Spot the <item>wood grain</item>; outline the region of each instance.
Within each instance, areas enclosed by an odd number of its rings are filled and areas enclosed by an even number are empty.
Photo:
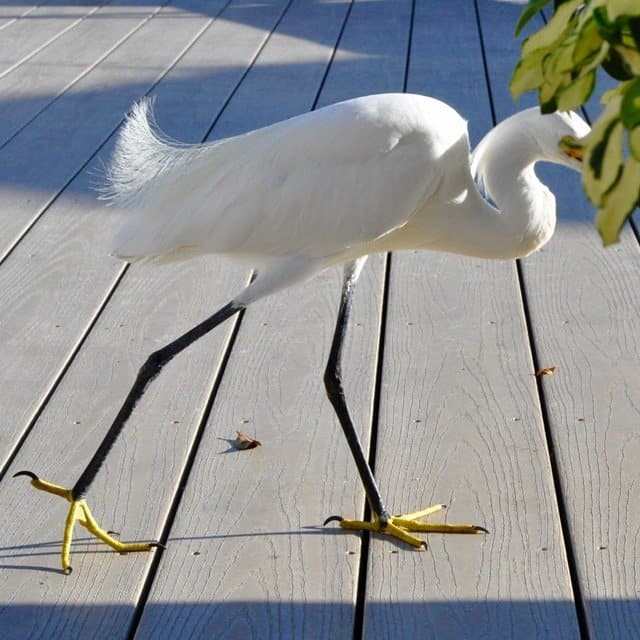
[[[132,102],[149,90],[185,52],[209,21],[208,17],[172,7],[165,7],[156,18],[146,23],[139,31],[47,109],[32,123],[0,151],[0,257],[4,254],[15,242],[42,214],[118,126]],[[168,27],[172,28],[172,37],[168,39],[166,33]],[[223,0],[215,0],[215,6],[223,6]]]
[[[581,190],[579,179],[556,168],[539,171],[557,197],[558,225],[553,241],[541,252],[522,261],[522,269],[531,320],[531,329],[540,366],[556,365],[557,373],[541,380],[568,525],[589,631],[594,638],[636,638],[640,632],[640,604],[637,595],[639,516],[634,506],[640,502],[636,460],[640,457],[640,440],[636,426],[640,418],[640,363],[637,346],[640,341],[638,281],[640,264],[637,241],[628,227],[623,231],[619,245],[604,251],[593,224],[593,210]],[[503,85],[509,75],[501,57],[488,54],[492,84]],[[500,118],[510,112],[509,103],[499,103]],[[487,7],[487,24],[498,17]]]
[[[17,21],[4,31],[0,44],[0,78],[13,71],[34,55],[80,24],[89,15],[95,13],[101,3],[87,3],[76,0],[70,0],[63,5],[53,7],[41,6],[36,8],[26,19]]]
[[[402,90],[412,0],[294,1],[272,36],[268,36],[288,1],[236,0],[211,24],[224,0],[182,0],[169,5],[129,36],[125,35],[156,6],[117,0],[74,26],[0,80],[5,126],[16,127],[46,106],[0,153],[0,463],[16,456],[0,483],[0,634],[1,638],[132,637],[136,608],[144,607],[135,638],[352,638],[358,593],[365,596],[363,638],[578,638],[574,589],[582,599],[589,638],[632,639],[640,634],[637,588],[638,418],[638,243],[627,228],[619,246],[602,251],[578,179],[564,170],[539,172],[558,195],[559,228],[550,246],[521,263],[526,310],[515,265],[425,254],[399,254],[392,257],[380,411],[377,471],[384,496],[396,512],[448,501],[447,521],[472,521],[489,526],[491,535],[466,538],[431,535],[427,552],[413,552],[375,536],[362,576],[360,536],[318,524],[329,514],[361,515],[364,498],[352,460],[320,382],[337,308],[340,274],[336,269],[251,307],[240,326],[187,482],[180,481],[228,346],[231,322],[178,357],[151,387],[90,491],[89,502],[102,525],[120,530],[123,540],[159,536],[176,496],[182,498],[147,599],[140,597],[153,562],[151,554],[119,557],[78,531],[71,578],[59,574],[60,538],[66,505],[9,476],[23,467],[66,485],[75,480],[104,434],[145,355],[223,305],[245,283],[249,273],[215,257],[158,268],[138,265],[128,270],[105,254],[118,221],[97,205],[90,183],[112,147],[109,138],[131,103],[157,83],[156,119],[172,137],[198,142],[221,112],[210,138],[233,135],[310,109],[322,82],[318,106],[358,95]],[[491,126],[492,101],[499,119],[534,100],[528,95],[514,107],[507,88],[518,45],[511,32],[522,7],[509,2],[416,2],[407,90],[441,97],[467,117],[474,143]],[[356,298],[344,367],[348,401],[365,442],[370,438],[384,262],[378,255],[366,266]],[[47,2],[0,7],[0,49],[15,41],[2,64],[24,58],[95,4]],[[242,453],[229,449],[237,427],[264,442],[262,447]],[[569,580],[567,547],[574,552],[576,585]],[[553,375],[536,382],[534,370],[556,365]],[[556,496],[549,460],[551,448],[561,491]],[[561,531],[557,500],[565,510],[567,528]],[[552,439],[545,441],[541,401]],[[480,48],[475,5],[484,39]],[[101,60],[118,38],[124,41]]]
[[[127,273],[36,426],[14,465],[15,469],[28,467],[66,484],[74,480],[101,439],[145,355],[212,312],[238,290],[248,274],[211,258],[157,269],[139,267]],[[12,603],[8,615],[1,619],[3,637],[34,637],[70,635],[125,637],[151,557],[148,553],[122,559],[91,542],[75,546],[73,558],[75,571],[70,581],[57,573],[59,544],[46,545],[43,557],[38,556],[44,530],[57,539],[64,516],[65,504],[34,493],[26,483],[6,480],[0,488],[0,500],[10,514],[4,523],[10,529],[1,533],[11,559],[6,562],[3,601]],[[120,528],[123,539],[158,535],[180,477],[181,471],[208,396],[229,331],[228,327],[209,336],[171,364],[139,405],[126,436],[117,445],[90,493],[90,505],[106,527]],[[227,61],[248,64],[287,3],[268,3],[261,9],[263,28],[258,30],[255,16],[251,28],[226,20],[205,33],[181,62],[198,67],[220,46],[227,48]],[[171,123],[174,129],[186,128],[185,136],[204,135],[219,104],[209,102],[209,109],[199,107],[193,112],[207,118],[190,119],[183,111],[181,123]],[[35,562],[50,588],[43,588],[36,597],[29,587]],[[174,86],[169,75],[159,89],[158,103],[173,102]],[[230,89],[203,90],[202,96],[225,98]],[[96,602],[108,602],[106,607],[85,606]],[[265,65],[260,72],[270,74],[270,65]],[[212,73],[210,82],[215,85],[217,78]],[[337,13],[330,6],[326,13]],[[24,515],[32,513],[29,523]]]
[[[205,637],[214,638],[352,638],[360,554],[360,537],[319,525],[330,514],[362,515],[363,494],[355,467],[324,390],[322,376],[332,336],[340,287],[340,270],[333,270],[248,308],[220,387],[172,532],[138,630],[137,638]],[[411,2],[398,4],[355,2],[319,100],[320,105],[360,93],[401,90]],[[382,256],[375,256],[366,267],[357,292],[345,358],[345,386],[353,417],[365,444],[369,437],[382,287]],[[249,452],[232,452],[225,438],[232,438],[237,427],[260,440],[264,446]],[[292,31],[297,37],[318,31],[309,20],[310,4],[300,2]],[[309,93],[306,104],[297,103],[298,112],[310,107],[313,93]],[[244,88],[248,91],[253,86],[249,77]]]
[[[110,241],[119,221],[98,212],[94,188],[100,162],[73,181],[0,268],[0,336],[0,349],[7,364],[0,373],[3,386],[3,403],[0,418],[0,457],[4,463],[39,409],[112,287],[122,267],[118,262],[108,257]],[[77,132],[71,123],[74,119],[73,111],[66,102],[67,93],[46,112],[24,132],[33,144],[21,144],[22,134],[0,152],[5,157],[18,145],[22,154],[3,177],[12,186],[7,189],[19,197],[15,200],[10,196],[0,204],[5,220],[32,212],[35,190],[15,191],[11,176],[22,167],[30,171],[34,182],[47,181],[53,193],[64,186],[65,176],[60,173],[74,171],[72,153],[66,156],[64,150],[69,136],[83,135],[83,128],[89,128],[92,120],[87,120]],[[164,30],[175,24],[169,13],[162,22],[151,21],[126,44],[132,46],[135,40],[140,54],[129,72],[131,78],[137,68],[141,79],[128,87],[126,74],[120,73],[125,84],[122,92],[114,91],[114,98],[95,110],[96,117],[118,119],[127,106],[125,100],[134,100],[140,94],[132,93],[134,86],[146,90],[144,79],[150,68],[159,71],[162,65],[172,64],[179,49],[164,44]],[[192,18],[177,12],[174,31],[181,45],[182,38],[191,37],[207,24],[206,17]],[[62,120],[70,125],[67,134],[59,127],[45,155],[37,138],[47,136],[45,123],[55,116],[62,109]],[[83,152],[90,154],[96,151],[85,139]],[[92,140],[95,146],[102,142],[99,137]],[[90,81],[97,69],[84,80]],[[112,67],[112,80],[117,70]],[[115,55],[124,51],[125,45]]]
[[[16,24],[20,19],[25,17],[35,10],[36,6],[32,4],[30,7],[28,3],[22,3],[18,4],[12,4],[2,7],[0,15],[0,30],[2,30]]]
[[[371,541],[363,637],[514,638],[579,638],[578,629],[528,342],[515,264],[417,252],[393,255],[384,352],[376,472],[392,513],[406,513],[438,502],[450,505],[443,516],[432,516],[432,520],[485,525],[492,533],[478,536],[430,535],[426,552],[416,552],[377,536]],[[428,7],[417,4],[408,90],[425,89],[458,108],[470,121],[474,137],[491,128],[479,37],[472,2],[464,10],[447,2],[431,2]]]
[[[102,7],[82,22],[73,30],[67,32],[53,43],[28,60],[13,72],[0,79],[0,93],[3,97],[0,108],[0,147],[53,101],[89,72],[146,21],[160,7],[150,7],[144,0],[137,3],[128,0],[122,0]]]

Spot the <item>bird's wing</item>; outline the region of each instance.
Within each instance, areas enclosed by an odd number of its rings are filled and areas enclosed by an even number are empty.
[[[206,147],[197,156],[190,150],[189,163],[156,179],[156,184],[147,190],[118,239],[118,253],[126,255],[159,255],[185,246],[208,252],[271,257],[299,253],[316,258],[341,254],[356,246],[364,245],[404,224],[439,182],[443,168],[437,163],[445,142],[423,128],[417,127],[410,116],[395,117],[379,107],[367,109],[353,101],[318,111]]]

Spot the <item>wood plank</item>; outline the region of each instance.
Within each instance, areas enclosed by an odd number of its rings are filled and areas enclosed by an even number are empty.
[[[100,166],[100,160],[70,185],[31,232],[0,267],[0,308],[2,317],[0,350],[7,363],[0,373],[0,383],[3,389],[3,409],[0,419],[0,459],[4,465],[55,384],[60,372],[110,290],[120,271],[120,265],[107,256],[114,221],[105,220],[95,213],[96,194],[93,189]],[[175,60],[208,23],[208,18],[170,9],[160,20],[152,20],[136,34],[137,46],[129,46],[130,41],[113,54],[119,58],[111,61],[111,79],[119,75],[132,82],[129,90],[114,90],[110,100],[84,94],[80,104],[67,93],[0,153],[4,156],[23,136],[31,136],[33,127],[40,130],[31,137],[33,144],[22,148],[23,155],[15,158],[15,165],[31,172],[30,181],[51,183],[50,189],[58,189],[65,176],[61,172],[73,170],[63,163],[67,150],[72,158],[74,141],[87,153],[95,151],[89,141],[79,138],[69,141],[63,125],[48,135],[45,123],[35,126],[42,119],[48,122],[56,114],[62,125],[68,124],[93,105],[95,120],[84,121],[77,135],[82,136],[96,123],[101,123],[96,128],[104,133],[110,125],[109,118],[116,123],[128,106],[124,101],[136,99],[152,79]],[[1,188],[8,196],[17,193],[27,208],[39,195],[31,189],[17,191],[10,176],[13,165],[3,176],[11,186]],[[13,211],[9,207],[16,202],[9,197],[0,206],[2,213],[19,215],[20,209]],[[136,64],[128,63],[129,71],[117,70],[120,61],[133,59],[138,51]],[[38,155],[41,148],[36,143],[48,140],[47,153]],[[180,85],[177,75],[170,88],[174,90]],[[171,29],[173,41],[167,41],[166,29]],[[62,166],[49,165],[57,159]],[[218,0],[219,8],[225,0]]]
[[[360,541],[335,529],[318,527],[329,513],[362,513],[363,495],[351,457],[323,388],[322,375],[332,335],[341,279],[339,270],[333,270],[249,308],[245,314],[169,539],[135,638],[207,637],[214,638],[352,638],[360,552]],[[318,103],[327,104],[351,95],[402,90],[411,1],[399,3],[355,2]],[[345,384],[355,420],[366,443],[369,435],[382,288],[382,257],[376,256],[365,269],[354,306],[354,316],[345,359]],[[299,13],[292,35],[317,40],[320,8],[305,2],[297,5]],[[225,438],[232,438],[237,427],[260,439],[264,446],[251,452],[230,452]],[[282,104],[283,116],[310,108],[314,91],[307,91],[306,103]],[[306,70],[289,63],[286,73],[294,80]],[[254,104],[262,111],[262,94],[252,91]],[[286,53],[293,61],[303,56],[286,47]],[[319,49],[317,44],[305,42],[307,52]],[[241,112],[224,115],[234,122]],[[245,95],[254,86],[247,78]]]
[[[127,41],[47,109],[24,130],[0,151],[0,260],[33,224],[118,126],[132,102],[151,89],[175,63],[209,23],[210,17],[181,8],[170,6],[164,8]],[[200,0],[192,5],[199,11],[204,2],[208,9],[222,6],[223,0],[213,3]],[[172,28],[171,39],[167,39],[166,30]]]
[[[68,32],[20,66],[16,71],[0,79],[0,93],[3,97],[0,106],[0,148],[23,127],[63,93],[83,77],[125,40],[161,7],[149,7],[146,1],[119,0],[110,5],[106,5],[90,16],[73,30]]]
[[[383,364],[376,472],[392,513],[406,513],[438,502],[450,505],[443,517],[450,522],[474,522],[489,527],[491,534],[474,536],[430,535],[426,552],[412,551],[379,536],[372,539],[367,578],[364,637],[513,638],[580,638],[562,537],[515,266],[514,262],[492,262],[449,255],[418,253],[393,255]],[[416,4],[408,90],[435,95],[456,107],[470,122],[474,139],[492,127],[474,6],[444,1]],[[496,40],[511,36],[511,31],[495,35]]]
[[[101,3],[89,4],[80,0],[68,0],[65,5],[53,7],[44,6],[38,7],[23,20],[18,21],[5,31],[0,42],[0,78],[16,69],[24,62],[41,50],[54,42],[65,33],[72,29],[97,10]]]
[[[29,2],[4,2],[0,4],[0,31],[15,23],[20,19],[25,17],[35,10],[37,6],[33,3]],[[41,4],[47,4],[45,2]]]
[[[142,360],[150,351],[202,319],[239,289],[246,275],[213,258],[154,269],[142,266],[128,271],[17,458],[13,469],[33,466],[42,474],[71,484],[103,436]],[[130,563],[91,542],[74,545],[74,576],[66,579],[59,571],[59,538],[66,505],[6,476],[0,486],[0,502],[12,512],[1,524],[4,544],[14,548],[8,553],[5,545],[1,602],[7,603],[0,616],[0,634],[3,638],[86,637],[125,638],[151,557],[147,554],[129,556]],[[108,525],[118,522],[124,538],[158,535],[207,396],[230,327],[203,340],[183,358],[177,359],[144,399],[126,437],[119,443],[89,496],[96,515]],[[207,67],[209,82],[199,81],[201,92],[190,97],[197,106],[192,112],[174,111],[181,119],[171,127],[187,137],[202,136],[274,25],[285,4],[284,0],[255,7],[248,26],[240,19],[248,2],[239,2],[225,14],[230,19],[217,21],[182,59],[180,65],[191,70]],[[83,237],[111,236],[113,224],[85,206],[83,220],[65,247],[77,262],[68,262],[66,274],[82,271],[82,262],[105,260],[99,250],[83,252]],[[158,88],[158,118],[165,123],[173,110],[165,111],[161,106],[179,103],[172,72]],[[43,588],[34,590],[34,569],[41,577]],[[131,456],[140,464],[132,470]],[[52,545],[46,542],[50,537],[57,541]],[[105,607],[91,605],[105,601]]]
[[[640,363],[638,359],[640,298],[637,285],[640,275],[640,264],[637,239],[627,226],[618,245],[604,251],[593,223],[593,209],[582,192],[579,180],[563,171],[547,169],[540,174],[556,195],[559,220],[555,238],[542,252],[523,261],[522,268],[539,366],[557,365],[556,373],[542,381],[545,400],[589,632],[593,638],[632,639],[640,635],[640,608],[636,577],[640,567],[636,542],[640,533],[640,516],[635,506],[640,503],[636,461],[640,458],[640,439],[636,433],[640,417]],[[509,71],[498,57],[490,56],[492,84],[504,84]],[[492,25],[497,13],[486,9],[486,22]],[[510,104],[499,105],[500,117],[508,115]]]

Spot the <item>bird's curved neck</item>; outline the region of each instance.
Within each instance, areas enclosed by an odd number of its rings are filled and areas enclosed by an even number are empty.
[[[555,197],[537,178],[534,171],[535,162],[543,158],[534,140],[507,120],[491,130],[473,152],[473,165],[478,183],[482,183],[487,197],[495,203],[495,207],[481,194],[469,171],[469,164],[462,159],[468,158],[469,148],[466,138],[449,150],[451,157],[442,161],[452,169],[445,172],[434,202],[433,197],[427,198],[417,214],[395,232],[384,236],[371,248],[378,250],[410,249],[418,247],[483,258],[508,259],[523,257],[538,249],[550,239],[555,227]]]
[[[478,192],[468,199],[465,218],[469,223],[464,235],[471,246],[467,247],[474,255],[491,258],[515,258],[527,255],[539,248],[549,240],[555,228],[555,200],[552,193],[536,178],[533,165],[541,158],[533,140],[527,137],[527,133],[511,130],[504,132],[498,124],[483,140],[474,151],[477,179],[482,185],[487,196],[495,203],[497,208],[492,207]]]

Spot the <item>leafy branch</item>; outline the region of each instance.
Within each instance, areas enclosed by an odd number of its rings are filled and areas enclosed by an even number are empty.
[[[640,203],[640,0],[555,0],[553,16],[545,26],[523,42],[520,59],[514,71],[510,85],[512,95],[517,98],[526,91],[537,90],[542,113],[574,109],[585,103],[594,91],[597,71],[602,68],[620,84],[602,97],[603,110],[589,134],[580,140],[562,140],[563,146],[581,149],[583,156],[583,183],[586,194],[598,209],[596,224],[605,245],[617,242],[622,225]],[[516,28],[516,36],[533,16],[552,0],[529,0]]]

